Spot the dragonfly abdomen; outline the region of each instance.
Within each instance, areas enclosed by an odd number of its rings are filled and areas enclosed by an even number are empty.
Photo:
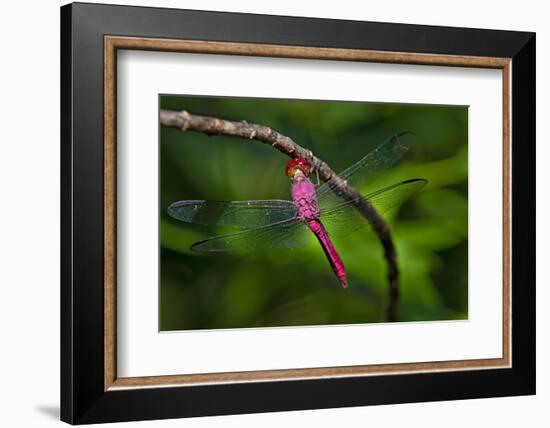
[[[320,220],[315,219],[307,221],[308,226],[316,236],[320,243],[324,251],[332,269],[343,287],[347,288],[347,277],[344,265],[327,232]]]
[[[316,236],[320,243],[323,249],[332,269],[336,275],[343,287],[347,287],[347,283],[346,272],[343,263],[334,247],[326,230],[319,219],[321,214],[318,205],[315,186],[311,182],[303,173],[294,178],[292,186],[292,197],[297,210],[297,219],[305,223]]]

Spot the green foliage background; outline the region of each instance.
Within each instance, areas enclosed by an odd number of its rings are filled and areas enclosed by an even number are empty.
[[[314,237],[307,247],[287,252],[264,252],[253,256],[196,253],[188,250],[193,242],[225,231],[215,227],[190,225],[170,218],[165,210],[173,201],[189,199],[230,200],[290,198],[290,184],[284,172],[288,158],[266,145],[252,141],[160,128],[160,330],[174,330],[383,322],[387,296],[386,265],[380,243],[367,227],[351,235],[333,240],[348,270],[349,288],[344,290],[339,285]],[[422,177],[430,181],[425,188],[406,203],[384,215],[390,224],[397,249],[401,277],[400,321],[467,319],[468,284],[468,251],[467,156],[468,112],[467,107],[288,100],[170,96],[161,96],[160,107],[233,120],[245,120],[270,126],[311,150],[338,171],[346,168],[398,131],[409,130],[415,134],[406,141],[410,149],[403,160],[373,183],[371,188],[359,188],[363,193],[404,179]]]

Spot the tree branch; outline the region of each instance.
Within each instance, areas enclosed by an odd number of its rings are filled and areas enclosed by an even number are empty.
[[[397,320],[399,293],[398,278],[399,274],[396,253],[389,228],[386,222],[376,211],[369,201],[363,198],[358,191],[335,173],[327,163],[318,158],[310,151],[300,146],[290,138],[266,126],[250,123],[245,121],[235,122],[212,117],[193,115],[185,111],[160,110],[160,122],[162,126],[177,128],[184,132],[188,130],[200,132],[210,135],[224,135],[259,141],[270,145],[284,154],[292,158],[301,157],[309,160],[316,167],[320,177],[323,181],[328,182],[333,192],[347,201],[351,201],[359,212],[370,222],[384,249],[384,255],[388,265],[389,296],[386,311],[386,320],[392,322]]]

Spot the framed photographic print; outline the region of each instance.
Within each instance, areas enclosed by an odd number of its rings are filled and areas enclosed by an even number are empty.
[[[61,8],[62,155],[61,418],[75,424],[535,394],[535,35],[531,33],[75,3]]]

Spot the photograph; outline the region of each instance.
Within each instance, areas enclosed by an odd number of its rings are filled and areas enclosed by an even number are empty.
[[[159,97],[159,245],[159,331],[339,325],[391,322],[468,320],[468,106],[354,102],[346,101],[202,96],[162,93]]]

